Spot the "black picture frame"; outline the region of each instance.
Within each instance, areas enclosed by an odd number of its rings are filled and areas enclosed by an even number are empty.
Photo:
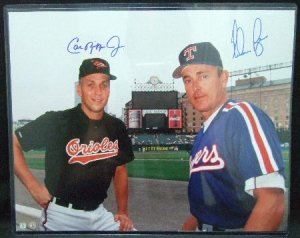
[[[288,228],[286,232],[267,233],[210,233],[204,234],[180,232],[148,232],[126,233],[117,233],[107,232],[98,234],[86,232],[87,233],[44,233],[44,234],[32,232],[19,233],[14,231],[14,212],[12,207],[13,193],[13,185],[11,184],[12,168],[11,162],[8,161],[11,156],[10,144],[9,115],[10,108],[7,106],[10,96],[7,91],[8,77],[6,55],[7,49],[5,43],[5,26],[4,24],[5,12],[4,8],[6,5],[23,4],[27,5],[32,4],[81,4],[81,1],[28,1],[3,1],[1,4],[2,9],[1,28],[1,42],[0,55],[1,59],[0,86],[0,109],[1,121],[0,126],[1,136],[0,143],[1,159],[0,166],[2,173],[0,173],[0,185],[1,190],[0,211],[1,216],[0,221],[0,237],[41,237],[68,237],[72,236],[81,237],[105,237],[109,235],[111,237],[131,237],[135,236],[142,237],[234,237],[296,237],[300,232],[299,224],[300,222],[298,217],[300,192],[298,186],[300,178],[297,169],[300,165],[297,159],[297,148],[299,148],[299,133],[297,132],[299,128],[299,83],[297,79],[300,78],[300,70],[296,67],[299,63],[299,51],[297,47],[299,42],[299,33],[298,28],[299,16],[297,13],[295,38],[294,63],[294,77],[292,95],[292,107],[291,122],[292,130],[291,134],[292,138],[291,145],[291,176],[290,207],[288,224]],[[151,5],[174,6],[174,4],[183,5],[180,3],[173,3],[170,1],[156,3],[149,1],[143,3]],[[231,1],[232,7],[235,7],[239,4],[247,4],[247,1]],[[211,1],[209,6],[215,7],[226,3]],[[292,4],[298,9],[297,1],[287,1],[283,4]],[[200,4],[200,1],[187,1],[186,4]],[[264,4],[272,4],[270,3],[264,3],[260,1],[251,1],[251,3]],[[282,3],[274,1],[278,6]],[[105,4],[96,1],[92,3]],[[127,4],[119,3],[121,7]],[[115,2],[106,4],[118,4],[116,1]]]

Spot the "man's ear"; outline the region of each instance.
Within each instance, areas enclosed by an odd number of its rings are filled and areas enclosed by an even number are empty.
[[[222,77],[223,87],[227,87],[227,85],[229,77],[229,72],[227,70],[223,70],[222,75]]]
[[[76,89],[78,96],[80,96],[81,98],[82,94],[81,86],[80,82],[79,82]]]

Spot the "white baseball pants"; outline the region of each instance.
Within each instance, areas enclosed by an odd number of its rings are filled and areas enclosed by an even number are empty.
[[[119,222],[114,222],[114,217],[112,213],[107,211],[102,204],[95,210],[91,211],[76,210],[71,208],[60,206],[52,202],[50,202],[47,209],[43,209],[41,219],[40,230],[45,231],[119,231]]]

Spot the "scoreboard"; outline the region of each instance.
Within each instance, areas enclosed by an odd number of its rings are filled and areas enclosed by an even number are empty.
[[[177,129],[182,129],[182,114],[181,109],[178,109],[178,91],[156,91],[152,92],[138,91],[132,91],[132,108],[128,110],[128,127],[132,129],[155,130],[164,131],[162,130]]]
[[[155,92],[134,91],[132,93],[132,108],[135,109],[164,109],[177,108],[178,104],[178,100],[177,98],[178,92],[176,91],[171,91],[163,92],[165,91]]]

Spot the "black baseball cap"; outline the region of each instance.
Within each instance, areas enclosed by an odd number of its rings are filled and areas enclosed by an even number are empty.
[[[200,42],[202,43],[197,43],[191,44],[187,46],[180,52],[179,57],[180,66],[179,66],[174,70],[173,74],[173,78],[180,78],[182,70],[185,66],[193,64],[205,64],[218,66],[222,68],[223,68],[222,59],[221,61],[220,55],[217,49],[209,42]]]
[[[84,60],[83,61],[79,69],[79,79],[90,74],[97,73],[101,73],[105,74],[109,76],[110,80],[115,80],[117,77],[111,74],[110,73],[110,68],[109,64],[106,60],[99,58],[93,58]]]

